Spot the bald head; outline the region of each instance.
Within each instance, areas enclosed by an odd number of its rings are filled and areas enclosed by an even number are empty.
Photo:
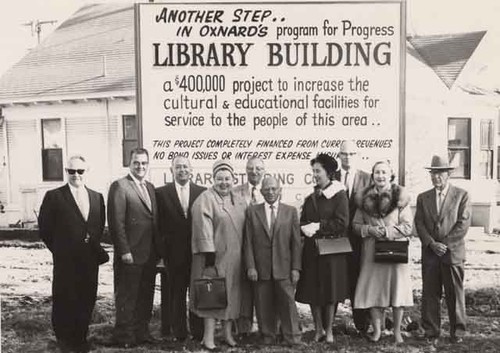
[[[339,154],[342,169],[346,170],[350,170],[355,164],[357,156],[358,149],[354,141],[352,140],[345,140],[340,147]]]
[[[270,204],[273,204],[280,198],[281,194],[281,186],[279,180],[272,176],[267,176],[262,180],[261,192],[266,202]]]

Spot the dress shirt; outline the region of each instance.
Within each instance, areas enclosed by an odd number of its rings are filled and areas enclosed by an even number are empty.
[[[189,204],[190,191],[189,182],[183,185],[180,184],[175,181],[174,182],[176,191],[182,208],[184,213],[184,215],[187,219],[188,214]]]
[[[358,170],[354,169],[351,168],[348,173],[347,181],[349,188],[348,192],[349,198],[352,194],[352,191],[354,183],[354,178],[357,171]],[[340,182],[345,185],[347,183],[345,182],[346,174],[347,172],[343,169],[341,167],[341,178]]]
[[[68,183],[72,195],[84,219],[87,220],[88,218],[90,207],[90,203],[87,189],[82,185],[81,187],[77,188]]]
[[[258,204],[264,202],[263,197],[261,193],[261,184],[257,184],[259,185],[255,185],[255,196],[256,202],[255,204]],[[250,200],[252,197],[252,190],[254,187],[251,183],[248,183],[248,189],[250,197]]]
[[[268,203],[266,202],[264,203],[265,207],[266,218],[268,226],[268,229],[271,230],[271,214],[272,210],[271,209],[271,205]],[[274,206],[275,220],[277,219],[278,208],[279,206],[279,201],[277,201],[272,205]]]
[[[145,179],[144,179],[141,181],[140,181],[131,173],[129,173],[129,174],[141,193],[145,199],[150,211],[152,210],[152,204],[150,196],[146,185],[147,185]]]
[[[442,204],[443,204],[446,197],[447,193],[449,189],[449,183],[447,183],[444,189],[440,191],[437,189],[435,189],[436,193],[436,205],[438,213],[442,212],[441,211]],[[439,193],[441,192],[441,201],[440,198],[440,194]]]

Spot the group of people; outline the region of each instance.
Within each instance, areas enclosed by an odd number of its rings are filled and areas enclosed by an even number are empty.
[[[376,241],[405,239],[411,236],[413,222],[422,243],[422,325],[426,337],[435,344],[441,336],[440,303],[443,287],[450,319],[450,337],[453,342],[461,340],[465,331],[465,302],[463,285],[465,253],[464,239],[471,219],[468,192],[447,182],[452,169],[446,157],[434,156],[429,168],[434,188],[418,196],[415,217],[413,221],[408,192],[394,182],[395,174],[388,160],[374,163],[370,174],[356,168],[357,147],[353,141],[344,141],[339,152],[340,167],[334,157],[319,153],[310,163],[315,184],[314,190],[305,200],[300,212],[281,201],[282,189],[279,180],[266,173],[264,162],[258,158],[249,159],[246,166],[247,182],[234,188],[234,168],[228,160],[219,160],[213,164],[213,185],[207,189],[192,182],[192,166],[187,158],[179,156],[173,159],[171,169],[174,181],[156,189],[146,179],[149,163],[148,151],[139,147],[131,152],[130,174],[112,183],[108,194],[107,219],[114,250],[113,262],[116,316],[112,344],[124,348],[158,341],[150,334],[149,323],[152,314],[157,262],[162,259],[168,272],[169,306],[171,331],[176,340],[183,341],[191,334],[207,350],[216,351],[215,328],[217,319],[223,323],[223,339],[230,348],[238,344],[234,334],[250,334],[255,311],[259,331],[265,344],[275,344],[280,336],[287,345],[301,344],[301,337],[296,302],[309,304],[315,327],[314,341],[334,342],[333,323],[338,304],[350,298],[355,328],[374,342],[381,338],[385,308],[392,307],[395,343],[402,343],[401,326],[404,308],[413,305],[409,263],[380,263],[374,258]],[[67,170],[68,184],[47,192],[42,204],[39,218],[40,236],[52,253],[54,262],[52,322],[58,345],[63,352],[87,352],[91,349],[86,337],[96,297],[98,268],[100,261],[99,243],[104,229],[106,217],[103,196],[84,185],[88,166],[83,156],[74,156],[68,159]],[[197,279],[223,277],[225,281],[227,306],[216,309],[200,309],[193,286]],[[319,255],[317,239],[348,239],[349,250]],[[189,292],[189,309],[186,299]]]

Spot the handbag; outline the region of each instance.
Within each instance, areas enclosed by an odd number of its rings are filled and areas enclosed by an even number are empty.
[[[339,254],[348,253],[352,252],[352,248],[349,239],[346,237],[341,237],[337,238],[319,238],[315,239],[316,246],[318,255],[322,255]]]
[[[225,278],[219,276],[216,269],[216,277],[208,278],[195,279],[193,284],[194,296],[194,308],[200,310],[223,309],[227,307],[227,300],[226,283]]]
[[[374,261],[377,263],[408,263],[408,254],[409,240],[400,241],[402,240],[386,240],[382,241],[377,239],[375,242],[375,248]]]

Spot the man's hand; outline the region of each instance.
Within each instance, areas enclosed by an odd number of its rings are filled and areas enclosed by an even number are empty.
[[[446,245],[442,243],[438,242],[434,242],[429,245],[436,255],[440,257],[444,255],[448,249]]]
[[[133,258],[131,253],[126,253],[121,256],[122,261],[126,264],[133,264]]]
[[[300,272],[297,270],[292,270],[291,273],[291,280],[293,285],[296,285],[300,278]]]
[[[252,269],[248,269],[247,274],[249,280],[254,282],[257,281],[258,277],[258,273],[257,273],[256,269],[250,268]]]

